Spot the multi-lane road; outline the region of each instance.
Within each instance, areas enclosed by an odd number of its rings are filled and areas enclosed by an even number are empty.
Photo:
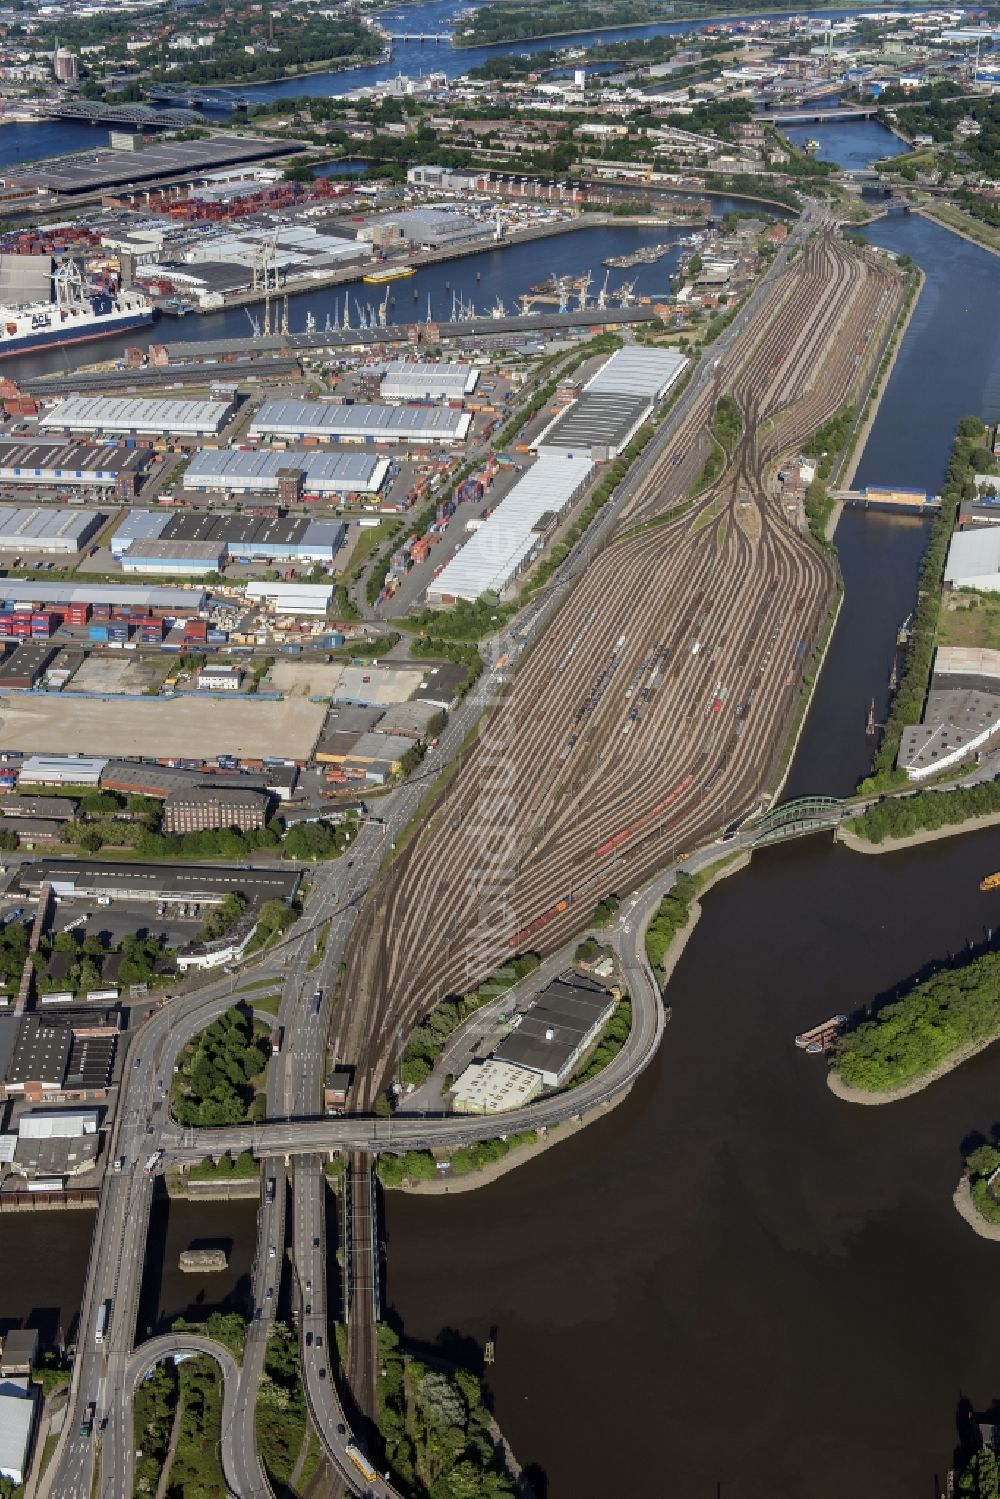
[[[267,1125],[208,1131],[178,1129],[165,1106],[175,1061],[183,1045],[229,1004],[239,979],[227,978],[154,1014],[135,1037],[123,1075],[112,1152],[125,1166],[105,1179],[89,1267],[69,1423],[39,1493],[87,1499],[96,1443],[75,1433],[88,1402],[98,1410],[102,1495],[131,1493],[133,1351],[152,1184],[142,1164],[158,1148],[175,1160],[249,1146],[262,1160],[262,1193],[246,1355],[237,1377],[228,1370],[223,1465],[234,1492],[255,1497],[270,1492],[254,1448],[254,1409],[268,1332],[284,1282],[287,1204],[291,1205],[294,1286],[308,1404],[329,1459],[349,1492],[390,1493],[385,1484],[366,1485],[346,1456],[350,1433],[329,1363],[324,1151],[350,1152],[355,1203],[372,1154],[386,1148],[463,1143],[493,1131],[496,1123],[468,1118],[374,1118],[372,1105],[391,1079],[410,1028],[448,992],[464,992],[519,948],[561,949],[605,893],[636,890],[614,938],[633,1003],[633,1033],[610,1067],[571,1097],[542,1099],[505,1121],[508,1129],[544,1127],[613,1099],[648,1065],[663,1033],[664,1009],[643,952],[642,931],[672,874],[657,876],[759,796],[779,750],[834,582],[833,565],[784,522],[769,486],[769,469],[849,400],[898,301],[899,279],[874,257],[838,243],[809,212],[734,324],[702,358],[688,388],[635,467],[556,577],[488,649],[489,667],[449,722],[420,774],[390,796],[341,861],[317,868],[304,923],[251,970],[280,984],[285,1044],[269,1073]],[[374,1399],[372,1332],[378,1259],[373,1245],[348,1350],[356,1407],[366,1416]],[[743,421],[716,481],[699,487],[713,413],[723,393],[735,400]],[[332,1056],[357,1068],[353,1118],[319,1118],[329,1036]],[[436,776],[459,757],[458,771],[435,795],[415,835],[402,837]],[[348,1237],[371,1240],[369,1208],[360,1203]],[[327,933],[322,960],[308,968],[318,930]],[[290,1192],[283,1162],[295,1157]],[[96,1340],[104,1305],[109,1331]]]

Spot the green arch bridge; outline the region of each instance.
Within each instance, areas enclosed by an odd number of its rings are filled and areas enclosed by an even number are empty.
[[[839,825],[845,811],[845,804],[835,797],[813,796],[801,798],[773,807],[747,830],[753,835],[755,846],[782,841],[799,836],[804,836]]]

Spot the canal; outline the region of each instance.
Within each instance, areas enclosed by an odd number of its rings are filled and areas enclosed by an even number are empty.
[[[674,1018],[658,1059],[627,1101],[605,1120],[485,1190],[452,1197],[387,1196],[388,1301],[409,1338],[431,1344],[497,1333],[497,1362],[488,1374],[497,1416],[520,1459],[546,1473],[546,1499],[588,1499],[620,1493],[838,1499],[845,1493],[891,1499],[941,1492],[956,1438],[955,1411],[961,1395],[983,1408],[994,1398],[1000,1311],[983,1292],[997,1265],[995,1249],[972,1235],[950,1206],[965,1137],[996,1120],[997,1060],[989,1052],[924,1094],[888,1109],[850,1109],[827,1092],[823,1064],[795,1050],[794,1033],[828,1014],[866,1005],[996,926],[996,904],[976,889],[983,871],[997,867],[1000,837],[989,832],[887,857],[853,856],[823,837],[771,850],[713,892],[669,989]],[[986,314],[1000,292],[1000,261],[918,218],[876,224],[870,238],[917,259],[928,273],[927,292],[909,329],[859,470],[858,483],[940,484],[955,421],[967,411],[1000,414],[1000,359]],[[911,606],[924,537],[919,522],[849,513],[837,531],[846,586],[844,610],[792,772],[790,790],[847,791],[864,771],[871,746],[862,733],[869,692],[883,700],[898,624]]]

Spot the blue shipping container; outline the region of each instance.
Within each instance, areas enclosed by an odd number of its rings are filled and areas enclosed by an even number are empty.
[[[107,624],[92,624],[88,627],[89,639],[97,641],[107,641],[109,637],[109,630]]]

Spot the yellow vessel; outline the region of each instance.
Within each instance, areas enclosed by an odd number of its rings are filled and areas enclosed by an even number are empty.
[[[413,267],[403,266],[395,268],[387,268],[371,272],[363,277],[363,281],[368,284],[378,284],[412,276],[416,273]]]
[[[989,874],[980,883],[980,890],[985,892],[1000,888],[1000,871]]]

